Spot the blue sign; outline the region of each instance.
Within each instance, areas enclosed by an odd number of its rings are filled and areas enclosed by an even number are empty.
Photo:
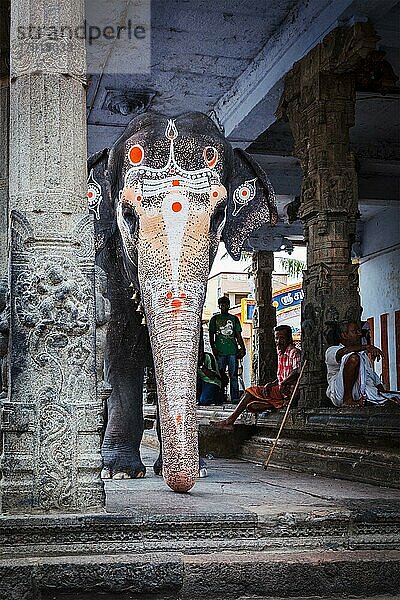
[[[280,293],[273,294],[273,300],[272,304],[276,309],[277,314],[290,310],[296,307],[300,307],[301,302],[304,297],[304,294],[302,288],[298,286],[292,289],[288,288],[279,292]]]

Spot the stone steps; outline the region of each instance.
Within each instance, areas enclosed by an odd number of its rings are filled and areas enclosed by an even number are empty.
[[[388,485],[396,488],[400,487],[400,466],[399,453],[391,449],[366,448],[361,446],[354,446],[328,443],[324,441],[311,441],[281,437],[270,462],[271,466],[288,468],[292,470],[310,473],[314,473],[381,485]],[[249,461],[262,462],[267,458],[275,438],[259,435],[254,435],[242,444],[238,457]]]
[[[399,488],[400,484],[400,409],[391,405],[386,407],[350,408],[321,408],[312,410],[295,409],[290,412],[272,460],[271,465],[298,471]],[[260,463],[268,457],[269,451],[276,436],[283,416],[283,411],[255,416],[245,414],[238,420],[233,432],[217,430],[209,425],[210,419],[222,419],[232,411],[215,408],[199,410],[200,430],[200,444],[203,454],[210,453],[219,457],[238,457],[246,460]]]
[[[0,515],[0,600],[202,600],[277,600],[366,598],[385,594],[400,597],[400,511],[398,491],[293,473],[283,469],[266,471],[257,466],[238,460],[209,460],[209,478],[199,480],[191,494],[175,494],[150,470],[157,453],[154,449],[142,448],[142,457],[149,470],[145,479],[106,481],[107,506],[105,512],[93,514]]]
[[[394,550],[400,548],[400,508],[397,501],[383,500],[353,500],[332,506],[317,501],[312,506],[286,505],[279,507],[266,505],[257,508],[255,512],[239,510],[213,513],[206,509],[203,513],[181,514],[174,512],[129,515],[108,513],[88,515],[37,515],[0,517],[0,559],[32,557],[77,556],[88,554],[139,554],[143,552],[181,552],[192,555],[228,551],[245,551],[273,553],[278,550],[288,552],[299,552],[319,549],[340,551],[355,550]]]
[[[103,555],[87,555],[72,557],[50,557],[15,559],[11,561],[0,560],[0,600],[92,600],[100,598],[107,600],[159,599],[168,600],[216,600],[227,599],[232,600],[293,599],[318,597],[363,598],[385,594],[396,595],[400,590],[400,551],[367,551],[351,552],[313,551],[300,553],[228,552],[191,555],[170,552],[158,553]]]

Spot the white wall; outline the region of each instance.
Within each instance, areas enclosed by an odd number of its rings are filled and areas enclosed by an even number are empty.
[[[400,220],[399,211],[393,207],[382,211],[365,223],[364,227],[362,249],[362,257],[360,261],[360,285],[361,301],[363,308],[363,320],[374,316],[374,335],[375,345],[380,346],[381,335],[380,326],[380,314],[388,313],[388,334],[390,385],[391,389],[397,389],[396,372],[395,331],[394,312],[400,309]],[[381,364],[377,362],[376,371],[381,375]]]

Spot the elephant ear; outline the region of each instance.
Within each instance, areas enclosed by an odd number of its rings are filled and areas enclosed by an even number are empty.
[[[116,226],[115,217],[115,213],[113,209],[113,204],[110,197],[109,186],[107,175],[109,151],[107,148],[91,156],[88,160],[88,197],[89,211],[94,214],[95,242],[95,246],[96,254],[99,254],[105,247],[115,231]]]
[[[222,234],[222,238],[229,253],[234,260],[239,260],[242,249],[246,241],[253,232],[267,223],[275,225],[278,219],[278,215],[276,207],[274,190],[267,176],[263,170],[252,158],[249,154],[239,149],[235,149],[233,168],[228,187],[228,199],[226,213],[226,221]]]

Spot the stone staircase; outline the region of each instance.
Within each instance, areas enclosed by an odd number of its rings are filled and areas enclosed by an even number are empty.
[[[146,479],[106,482],[107,505],[104,513],[86,514],[0,516],[0,600],[316,600],[321,599],[400,600],[400,493],[397,489],[398,473],[389,471],[397,459],[397,414],[384,410],[368,412],[293,411],[273,463],[280,467],[264,470],[255,463],[265,458],[282,416],[278,413],[237,425],[234,433],[217,431],[209,425],[209,419],[223,417],[218,408],[199,413],[202,454],[224,453],[232,457],[243,456],[247,462],[233,458],[226,460],[208,459],[209,477],[198,481],[192,493],[181,495],[172,493],[150,470],[157,454],[155,430],[146,431],[143,453],[148,472]],[[316,471],[328,474],[323,461],[330,461],[330,475],[376,482],[383,456],[392,489],[315,476]],[[360,467],[350,467],[358,451]]]
[[[303,472],[347,479],[400,488],[400,409],[397,405],[378,408],[355,408],[303,410],[294,409],[290,413],[270,464],[274,466]],[[247,415],[235,426],[234,433],[218,430],[207,425],[211,418],[222,418],[228,415],[227,411],[214,410],[200,411],[200,444],[202,453],[230,457],[234,456],[247,460],[260,463],[266,459],[276,436],[283,416],[282,411],[256,417]]]
[[[400,553],[397,549],[400,538],[400,514],[392,509],[368,505],[359,510],[348,509],[334,510],[323,507],[311,510],[271,512],[261,515],[202,515],[156,514],[147,518],[114,514],[15,517],[2,518],[0,524],[0,600],[131,600],[136,598],[196,600],[236,599],[308,598],[317,597],[363,598],[375,595],[400,593]]]

